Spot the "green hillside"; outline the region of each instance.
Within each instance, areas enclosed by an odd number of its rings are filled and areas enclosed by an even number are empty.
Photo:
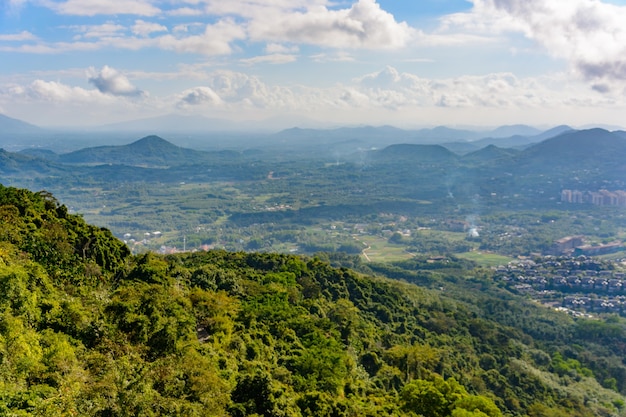
[[[117,146],[103,146],[87,148],[64,154],[60,156],[60,161],[65,163],[74,164],[110,164],[140,166],[144,165],[153,166],[167,166],[179,163],[182,159],[189,163],[196,163],[201,160],[206,159],[203,152],[196,151],[179,147],[155,135],[145,137],[127,145]]]
[[[333,266],[321,259],[284,255],[217,251],[160,256],[151,253],[134,256],[105,229],[90,226],[58,204],[50,194],[0,187],[0,415],[13,416],[407,416],[604,416],[625,415],[626,369],[623,363],[626,326],[617,316],[606,322],[574,319],[514,296],[492,283],[488,270],[476,269],[469,261],[438,263],[413,261],[397,266],[377,266],[377,277]],[[429,284],[431,289],[421,288],[411,282]]]

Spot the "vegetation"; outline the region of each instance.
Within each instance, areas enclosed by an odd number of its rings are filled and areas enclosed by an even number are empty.
[[[356,256],[303,257],[281,254],[231,252],[220,250],[163,256],[150,253],[134,255],[105,229],[90,226],[47,194],[0,186],[0,415],[70,415],[93,416],[133,415],[228,416],[596,416],[625,415],[626,367],[622,362],[626,324],[619,316],[603,321],[575,319],[534,304],[499,287],[490,277],[490,272],[466,260],[417,257],[394,264],[365,264]],[[433,289],[373,275],[376,273],[427,285]],[[350,264],[368,274],[331,264]]]

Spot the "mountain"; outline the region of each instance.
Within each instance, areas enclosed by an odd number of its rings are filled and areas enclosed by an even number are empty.
[[[489,132],[486,136],[497,138],[504,138],[514,136],[533,136],[543,133],[538,129],[530,126],[524,125],[509,125],[505,126],[501,126]]]
[[[53,173],[67,172],[68,171],[58,166],[47,160],[34,156],[18,153],[9,152],[3,149],[0,149],[0,174],[7,176],[21,177],[26,179],[30,177],[38,177],[42,175],[50,175]]]
[[[518,174],[535,176],[559,173],[569,179],[584,177],[589,181],[593,178],[596,183],[595,187],[604,187],[613,182],[617,184],[622,183],[626,175],[626,164],[624,164],[624,155],[626,155],[626,139],[620,135],[600,128],[567,132],[529,147],[522,152],[516,159],[516,164],[509,167]]]
[[[467,141],[471,141],[483,136],[483,132],[477,131],[451,128],[443,126],[438,126],[438,127],[427,129],[421,129],[412,131],[412,136],[415,140],[411,143],[439,143],[446,142]]]
[[[457,155],[441,145],[397,144],[399,145],[391,145],[379,151],[372,151],[371,155],[373,160],[390,162],[405,161],[425,163],[441,163],[446,164],[456,162],[458,158]]]
[[[481,148],[490,145],[495,145],[501,148],[524,148],[547,139],[569,131],[574,131],[570,126],[561,125],[536,134],[537,130],[529,127],[525,131],[533,134],[527,135],[517,134],[512,136],[504,137],[499,137],[493,134],[487,137],[471,142],[474,145],[481,147]],[[507,132],[513,129],[504,129],[499,132]]]
[[[2,114],[0,114],[0,135],[9,134],[29,134],[43,132],[44,130],[39,127],[17,119],[12,118]]]
[[[512,163],[515,156],[519,154],[519,151],[511,149],[500,148],[494,145],[489,145],[484,148],[467,154],[462,157],[462,161],[475,164],[490,163],[501,163],[505,161]]]
[[[322,144],[325,150],[339,149],[344,152],[353,151],[357,149],[374,148],[382,148],[395,144],[439,144],[447,142],[463,142],[481,137],[477,132],[466,130],[461,130],[440,126],[440,127],[415,130],[407,130],[389,126],[363,126],[359,127],[347,127],[331,129],[313,129],[291,128],[269,136],[269,139],[284,144],[288,144],[292,146],[307,146],[311,148]]]
[[[541,135],[546,133],[532,127],[524,125],[514,125],[512,126],[504,126],[491,130],[476,130],[458,129],[442,126],[412,130],[407,130],[389,126],[375,127],[371,126],[338,128],[334,129],[309,129],[293,128],[284,130],[270,136],[275,140],[280,140],[286,143],[312,142],[333,144],[343,140],[358,139],[363,146],[381,147],[399,143],[420,144],[448,144],[452,147],[459,148],[461,143],[468,142],[476,146],[471,149],[479,149],[490,144],[495,144],[500,147],[509,147],[525,145],[542,140]]]
[[[470,143],[477,146],[484,147],[486,146],[494,145],[500,148],[515,148],[524,147],[532,143],[538,142],[540,140],[534,141],[529,137],[518,135],[507,137],[498,138],[494,137],[487,137]]]
[[[326,142],[346,141],[356,139],[360,139],[364,142],[386,140],[391,141],[404,139],[410,134],[409,131],[390,126],[382,126],[378,127],[368,126],[360,127],[345,127],[330,129],[321,129],[303,128],[295,127],[283,130],[270,136],[276,140],[280,140],[289,143],[312,140]]]
[[[522,154],[522,158],[539,163],[561,164],[572,163],[584,164],[593,163],[597,164],[617,160],[623,164],[623,157],[626,153],[626,139],[620,135],[600,128],[586,130],[567,132],[541,142],[525,150]]]
[[[60,155],[59,160],[64,163],[73,164],[114,164],[118,165],[164,167],[185,164],[194,164],[207,161],[213,153],[193,150],[177,146],[157,136],[153,135],[145,137],[127,145],[111,146],[103,146],[88,148]]]
[[[535,143],[543,141],[565,133],[574,131],[576,130],[567,125],[560,125],[545,131],[537,135],[533,136],[529,138]]]
[[[26,148],[19,151],[18,154],[26,155],[46,160],[51,161],[59,161],[59,155],[53,151],[47,149],[37,148]]]
[[[613,135],[614,134],[626,139],[626,131],[620,130],[616,130],[618,131],[613,131]]]

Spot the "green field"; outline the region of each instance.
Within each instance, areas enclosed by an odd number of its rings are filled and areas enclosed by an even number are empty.
[[[407,252],[405,247],[401,245],[390,244],[387,239],[379,236],[363,235],[354,238],[357,240],[364,243],[367,248],[363,251],[362,258],[368,262],[390,262],[403,260],[413,258],[413,254]]]
[[[512,261],[513,258],[491,253],[475,251],[462,253],[455,254],[457,257],[473,261],[482,266],[489,267],[493,266],[504,265]]]

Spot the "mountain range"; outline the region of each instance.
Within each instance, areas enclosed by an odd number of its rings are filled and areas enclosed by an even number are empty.
[[[460,154],[454,152],[442,145],[397,143],[378,150],[370,150],[365,154],[374,169],[377,165],[393,167],[407,166],[409,170],[412,164],[432,164],[440,166],[463,166],[469,169],[487,167],[492,171],[524,173],[529,172],[551,172],[555,170],[570,170],[591,169],[615,177],[625,172],[622,155],[626,155],[626,134],[621,131],[611,132],[601,129],[593,129],[578,131],[561,128],[564,132],[521,149],[509,148],[489,144],[478,150]],[[175,179],[181,179],[193,172],[211,172],[211,168],[218,168],[211,174],[233,172],[260,175],[264,168],[281,160],[280,154],[261,150],[244,152],[223,150],[219,151],[201,151],[177,146],[159,136],[151,135],[126,145],[90,147],[71,152],[59,154],[46,150],[29,148],[17,153],[3,151],[0,160],[0,172],[6,175],[17,175],[21,172],[55,175],[71,170],[78,173],[78,168],[88,170],[97,166],[100,173],[107,170],[106,166],[132,167],[128,175],[143,175],[141,169],[151,169],[151,177],[158,178],[163,169],[168,169],[168,176]],[[317,146],[317,152],[306,155],[309,160],[327,160],[327,154],[323,144]],[[357,162],[365,156],[361,151],[347,156],[345,160]]]
[[[522,148],[556,135],[574,129],[568,126],[558,126],[544,131],[530,126],[518,124],[498,127],[494,129],[460,129],[443,126],[418,129],[402,129],[391,126],[368,126],[329,128],[317,128],[295,127],[278,131],[270,129],[270,125],[277,126],[288,122],[274,120],[266,124],[262,121],[235,121],[197,116],[169,115],[106,125],[86,130],[67,129],[62,131],[45,129],[0,114],[0,146],[13,149],[49,147],[51,143],[65,151],[70,142],[80,145],[73,150],[88,147],[87,143],[124,143],[124,138],[141,135],[145,136],[158,132],[177,138],[177,142],[186,144],[196,148],[204,148],[211,143],[243,149],[256,142],[276,146],[295,145],[302,146],[327,144],[334,150],[348,150],[357,147],[366,148],[373,147],[380,148],[397,143],[430,144],[442,144],[456,152],[466,153],[480,149],[491,144],[501,147],[513,147]],[[298,119],[298,124],[302,126],[315,125],[314,121]]]
[[[563,126],[551,129],[545,132],[526,125],[514,125],[510,126],[502,126],[492,130],[478,130],[456,129],[443,126],[413,130],[407,130],[389,126],[374,127],[370,126],[356,127],[345,127],[334,129],[312,129],[292,128],[281,131],[271,136],[272,139],[278,140],[285,144],[291,144],[303,142],[310,142],[334,144],[357,140],[363,143],[378,147],[401,143],[424,144],[452,144],[459,143],[470,144],[469,149],[475,150],[490,144],[497,144],[502,147],[515,146],[522,146],[537,142],[567,130],[571,130],[571,127]]]

